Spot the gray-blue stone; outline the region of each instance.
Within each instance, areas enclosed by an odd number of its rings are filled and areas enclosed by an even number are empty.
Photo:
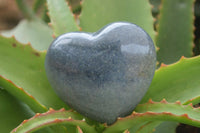
[[[63,101],[82,114],[90,118],[103,123],[104,122],[111,124],[116,121],[117,117],[123,117],[131,113],[136,106],[140,101],[146,92],[152,80],[154,74],[156,61],[156,54],[153,42],[147,33],[141,28],[134,24],[123,22],[117,22],[106,26],[98,32],[94,33],[75,32],[63,34],[53,41],[47,52],[45,64],[47,76],[52,86]]]

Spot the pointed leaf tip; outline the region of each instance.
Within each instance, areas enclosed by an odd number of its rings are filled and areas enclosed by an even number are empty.
[[[181,102],[180,101],[176,101],[175,103],[181,105]]]
[[[193,104],[191,103],[188,104],[188,105],[193,108]]]
[[[58,123],[62,122],[62,120],[57,118],[53,120],[53,122]]]
[[[185,56],[181,56],[180,60],[186,59],[186,57]]]
[[[65,108],[62,108],[58,111],[62,111],[60,112],[65,111],[66,111]],[[69,111],[69,110],[68,109],[68,111]]]
[[[188,119],[190,119],[188,115],[189,114],[184,114],[180,116],[187,118]]]
[[[52,23],[50,22],[47,24],[51,27],[52,27]]]
[[[29,120],[25,120],[21,123],[23,124],[27,122]]]
[[[159,102],[164,103],[169,103],[165,100],[167,99],[163,99]]]
[[[55,40],[56,36],[54,33],[52,36]]]
[[[35,117],[37,117],[41,114],[39,113],[37,113],[36,112]]]
[[[154,103],[152,99],[149,99],[148,103],[153,104]]]
[[[163,63],[162,62],[160,67],[163,68],[161,67],[165,67],[169,66]]]

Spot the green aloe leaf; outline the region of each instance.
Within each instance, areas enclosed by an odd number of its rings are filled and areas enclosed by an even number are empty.
[[[82,6],[82,11],[80,17],[80,25],[83,31],[92,32],[94,32],[98,30],[109,23],[117,21],[126,21],[131,22],[140,26],[141,27],[148,32],[153,39],[154,39],[153,20],[153,18],[151,14],[151,7],[147,0],[142,0],[94,0],[84,0]]]
[[[164,122],[160,121],[151,121],[141,126],[136,132],[137,133],[175,133],[176,129],[176,128],[179,123],[175,122],[168,121]],[[133,128],[133,132],[135,131]],[[132,130],[129,131],[132,132]]]
[[[200,82],[200,77],[199,79],[200,71],[200,56],[195,57],[191,58],[186,58],[182,57],[177,63],[169,65],[161,65],[161,67],[157,70],[156,71],[152,82],[146,94],[143,98],[141,102],[142,103],[144,103],[151,99],[155,101],[159,101],[163,99],[164,97],[167,101],[172,102],[174,102],[178,100],[185,104],[192,103],[194,105],[200,102],[200,97],[199,99],[200,93],[199,94]]]
[[[27,93],[31,95],[41,104],[47,107],[51,107],[55,109],[59,109],[63,107],[68,108],[68,107],[55,93],[51,87],[47,79],[45,72],[44,64],[46,52],[39,52],[35,50],[29,45],[23,45],[15,40],[14,38],[5,38],[1,36],[0,37],[0,75],[5,78],[11,80],[15,85],[20,87],[24,89]],[[8,90],[6,89],[11,89],[9,85],[7,86],[3,86],[0,82],[0,86],[1,86],[5,87],[2,89]]]
[[[154,78],[150,87],[148,91],[141,101],[141,103],[143,103],[147,102],[150,98],[154,100],[155,101],[159,101],[163,99],[164,98],[168,100],[166,101],[174,102],[178,100],[180,100],[183,104],[187,104],[192,103],[194,105],[200,102],[200,95],[199,90],[200,86],[199,79],[200,63],[200,57],[186,58],[182,57],[181,60],[174,64],[170,65],[166,65],[162,64],[160,68],[156,70]],[[174,124],[174,128],[176,125],[178,124]],[[158,126],[159,130],[163,128],[159,128]],[[162,124],[166,126],[168,125]],[[158,94],[159,91],[159,96]]]
[[[51,30],[50,27],[40,20],[38,19],[34,19],[32,20],[23,20],[13,29],[9,31],[6,31],[2,32],[2,35],[7,37],[11,37],[14,35],[16,39],[20,42],[25,44],[30,43],[32,44],[33,48],[41,51],[42,50],[47,50],[49,46],[53,40],[52,36],[53,34],[52,28]]]
[[[72,13],[65,0],[47,0],[47,4],[49,12],[50,19],[51,21],[51,25],[53,28],[55,36],[57,36],[67,32],[75,31],[79,31],[79,29],[75,21],[75,19]]]
[[[155,132],[153,133],[162,133],[160,132],[165,133],[176,133],[176,129],[179,123],[175,122],[164,122],[162,123],[158,126],[155,128]]]
[[[169,64],[177,61],[181,56],[185,56],[188,57],[192,56],[193,33],[193,23],[194,17],[193,8],[194,0],[163,0],[162,4],[162,8],[161,8],[159,21],[158,25],[158,34],[156,38],[156,43],[159,48],[157,55],[158,61],[161,63]]]
[[[160,102],[156,102],[150,101],[147,103],[138,105],[135,110],[138,112],[134,112],[129,116],[122,118],[118,118],[117,122],[116,122],[112,125],[107,127],[104,133],[113,133],[111,132],[119,133],[131,128],[135,130],[136,131],[142,128],[140,127],[152,121],[158,122],[159,121],[174,121],[183,123],[191,125],[198,127],[200,127],[200,117],[199,112],[200,114],[200,109],[198,108],[194,108],[190,105],[181,105],[180,102],[173,103],[169,103],[164,100]]]
[[[21,122],[25,119],[30,118],[33,114],[33,112],[24,104],[17,99],[12,96],[4,90],[3,90],[0,88],[0,122],[0,132],[3,133],[8,133],[13,129]]]
[[[95,127],[89,125],[84,121],[82,116],[78,116],[78,114],[72,111],[67,111],[63,109],[56,111],[52,109],[51,108],[48,112],[41,114],[37,114],[33,117],[28,120],[26,120],[20,124],[17,128],[12,131],[11,133],[33,132],[45,127],[59,124],[63,124],[79,126],[81,128],[77,130],[80,132],[81,132],[80,130],[87,133],[94,133],[96,132]]]
[[[8,92],[21,101],[22,101],[28,105],[34,112],[46,112],[47,110],[47,108],[39,103],[35,98],[26,92],[25,93],[24,89],[17,86],[11,81],[6,79],[0,75],[0,82],[1,88],[5,88],[7,92]]]
[[[160,121],[152,121],[154,122],[151,121],[141,126],[136,132],[137,133],[153,133],[155,131],[155,127],[156,127],[162,122]],[[135,131],[133,127],[132,131],[131,129],[130,132],[134,132]],[[165,131],[161,132],[163,133]],[[170,133],[169,131],[168,133]]]

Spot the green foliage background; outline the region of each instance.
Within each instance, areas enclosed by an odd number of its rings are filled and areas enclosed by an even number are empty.
[[[25,17],[14,29],[2,32],[0,38],[0,132],[16,132],[20,133],[29,132],[57,132],[62,133],[66,132],[73,133],[81,133],[82,131],[88,133],[114,133],[128,132],[135,133],[143,133],[158,132],[175,133],[178,123],[182,123],[198,127],[200,127],[200,109],[192,107],[200,102],[200,57],[197,55],[200,54],[200,0],[136,0],[75,0],[71,0],[67,1],[63,0],[35,0],[32,8],[27,6],[25,0],[15,0]],[[134,111],[128,116],[123,118],[119,118],[114,124],[110,126],[96,122],[85,117],[72,110],[55,94],[48,81],[45,73],[44,62],[47,49],[54,38],[64,33],[76,31],[95,32],[107,24],[116,21],[126,21],[134,23],[138,25],[147,31],[154,41],[157,47],[158,67],[151,85],[148,91]],[[42,11],[41,15],[35,14],[38,10]]]

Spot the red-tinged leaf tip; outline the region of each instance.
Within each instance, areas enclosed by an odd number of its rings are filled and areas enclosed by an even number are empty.
[[[167,99],[163,99],[159,102],[164,103],[169,103],[165,100]]]
[[[107,123],[103,123],[104,128],[105,127],[108,127]]]
[[[169,66],[167,65],[163,63],[162,62],[160,67],[164,67]]]
[[[174,102],[179,105],[181,105],[181,102],[179,101]]]
[[[187,105],[193,108],[193,104],[191,103],[190,103]]]
[[[26,44],[31,46],[31,43],[29,42]]]
[[[58,111],[66,111],[64,110],[66,109],[62,108]]]
[[[36,113],[35,116],[36,117],[40,116],[40,113]]]
[[[62,120],[57,118],[53,121],[56,123],[58,123],[62,121]]]
[[[156,51],[159,51],[161,49],[158,47],[156,47]],[[156,31],[156,33],[157,33],[157,32]]]
[[[82,29],[83,28],[79,27],[79,30],[82,31]]]
[[[49,108],[49,112],[51,112],[56,111],[52,108]]]
[[[49,12],[45,13],[50,17],[50,16]]]
[[[157,19],[155,18],[153,18],[153,20],[155,23]],[[153,7],[153,6],[152,5],[152,7]]]
[[[127,129],[123,132],[125,133],[129,133],[131,132]]]
[[[56,37],[54,33],[52,36],[55,40]]]
[[[21,123],[23,124],[27,122],[29,120],[25,120]]]
[[[119,120],[124,119],[122,117],[118,117],[117,120]],[[132,115],[132,114],[131,113],[131,115]]]
[[[82,6],[83,2],[84,1],[80,1],[80,6]]]
[[[70,11],[72,12],[72,7],[68,4],[68,7],[69,7]],[[68,3],[68,2],[67,2]]]
[[[16,38],[13,34],[11,37],[12,38],[15,40],[16,40]]]
[[[186,59],[186,57],[185,56],[181,56],[180,60]]]
[[[74,21],[75,19],[77,23],[77,19],[80,17],[78,15],[74,14],[73,13]]]
[[[134,110],[131,115],[133,115],[137,114]]]
[[[11,83],[12,84],[14,84],[12,81],[7,79],[7,81]],[[21,89],[21,88],[20,87],[20,89]]]
[[[33,99],[36,99],[31,95],[29,93],[29,97]]]
[[[152,99],[149,99],[148,103],[153,104],[154,103]]]
[[[79,133],[83,133],[82,129],[78,126],[77,127]]]
[[[52,27],[52,23],[48,23],[49,26]]]
[[[184,114],[180,116],[190,119],[189,118],[188,114]]]
[[[18,88],[24,92],[25,92],[23,88],[19,87]]]
[[[73,11],[72,6],[70,5],[68,1],[66,1],[67,5],[69,8],[72,13]]]
[[[18,127],[17,127],[11,131],[13,133],[17,131]]]

